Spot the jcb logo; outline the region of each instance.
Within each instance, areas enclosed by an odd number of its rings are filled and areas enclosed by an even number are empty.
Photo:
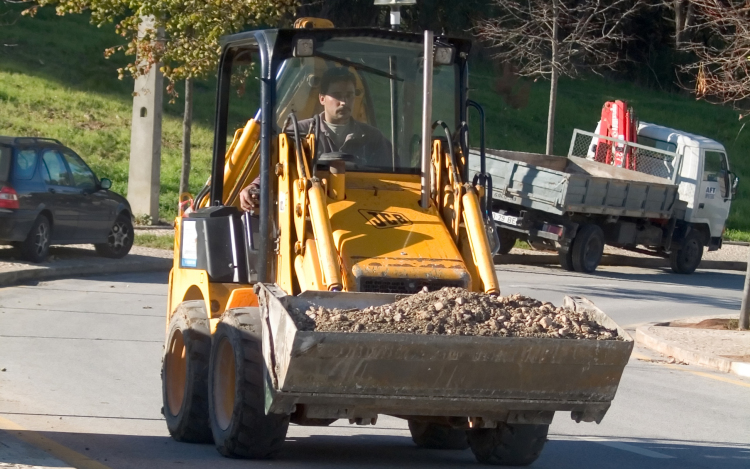
[[[391,228],[401,226],[411,225],[413,223],[402,214],[393,212],[383,212],[372,210],[359,210],[359,212],[370,224],[379,229]]]

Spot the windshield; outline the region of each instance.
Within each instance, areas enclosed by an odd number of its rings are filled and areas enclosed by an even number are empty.
[[[277,131],[282,131],[290,113],[294,112],[300,123],[299,130],[305,134],[311,128],[314,116],[319,115],[323,123],[320,129],[321,147],[324,152],[340,152],[353,155],[350,170],[419,173],[420,157],[423,81],[421,44],[373,37],[338,37],[316,42],[315,57],[291,58],[284,61],[278,72],[276,118]],[[433,108],[432,121],[442,120],[455,132],[458,119],[458,65],[435,66],[433,80]],[[443,129],[438,126],[435,136],[445,136]]]

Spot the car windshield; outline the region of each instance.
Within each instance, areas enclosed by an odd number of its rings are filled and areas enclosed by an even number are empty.
[[[316,42],[314,57],[290,58],[284,61],[278,72],[277,89],[276,124],[279,131],[284,127],[291,112],[303,123],[300,127],[303,131],[310,126],[310,119],[319,114],[326,123],[321,127],[330,144],[324,146],[329,150],[353,154],[358,163],[352,170],[418,173],[420,166],[423,78],[422,44],[381,38],[356,36],[332,38]],[[442,120],[455,132],[458,119],[457,93],[458,65],[435,66],[433,78],[433,106],[432,121]],[[347,113],[349,118],[336,122],[328,121],[328,95],[332,95],[336,103],[346,102],[350,109]],[[331,82],[325,77],[335,75],[347,75],[353,77]],[[444,130],[437,128],[434,135],[444,136]],[[347,88],[347,82],[353,83],[353,89]]]

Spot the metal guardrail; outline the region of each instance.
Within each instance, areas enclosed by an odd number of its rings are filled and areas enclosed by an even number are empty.
[[[669,179],[676,184],[679,173],[680,158],[677,153],[671,152],[584,131],[575,129],[572,137],[568,155],[587,159],[615,166],[615,161],[620,160],[618,166],[658,177]]]

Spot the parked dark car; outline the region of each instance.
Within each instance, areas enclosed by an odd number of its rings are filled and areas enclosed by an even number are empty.
[[[24,259],[35,262],[41,262],[47,257],[50,244],[94,244],[98,255],[120,259],[130,251],[134,238],[131,209],[126,199],[119,194],[109,191],[112,182],[105,178],[99,179],[78,155],[60,142],[53,139],[0,136],[0,244],[11,244],[19,248]]]

